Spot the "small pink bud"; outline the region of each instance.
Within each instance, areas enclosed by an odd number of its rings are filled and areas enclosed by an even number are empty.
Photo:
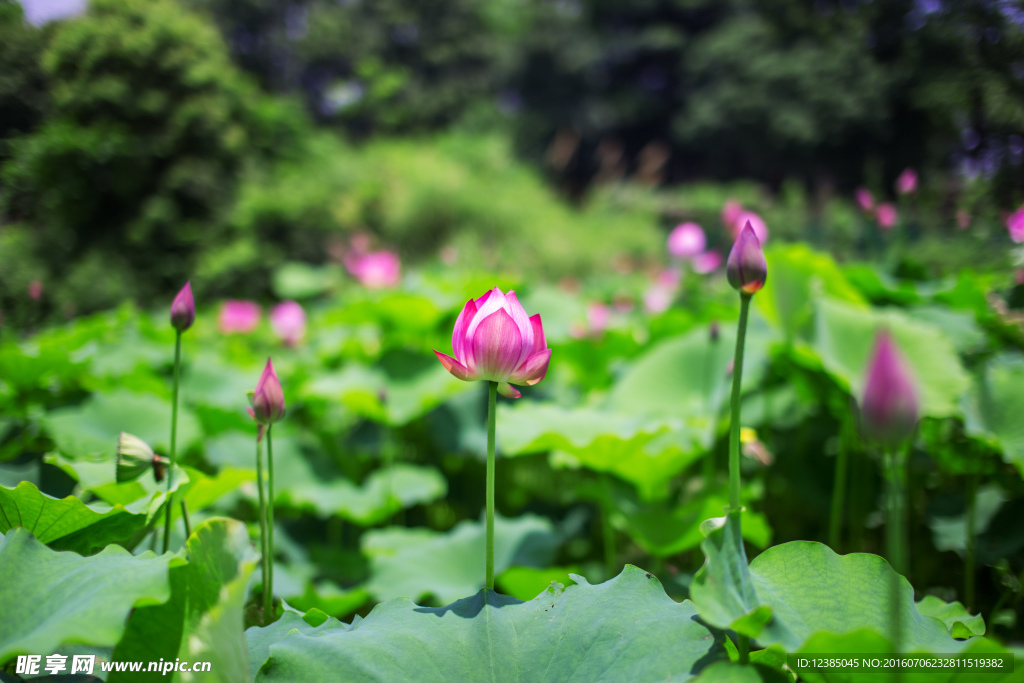
[[[742,204],[733,198],[728,198],[724,204],[721,213],[721,218],[723,225],[731,231],[736,224],[740,216],[744,211]]]
[[[692,259],[704,251],[706,244],[705,234],[699,224],[688,222],[679,225],[670,233],[667,243],[669,254],[678,259]]]
[[[896,191],[900,194],[910,194],[916,192],[918,185],[918,177],[916,171],[908,166],[898,177],[895,184]]]
[[[43,287],[41,280],[35,279],[28,285],[28,295],[32,300],[37,301],[42,297]]]
[[[726,267],[729,284],[735,289],[751,296],[763,287],[767,278],[767,266],[761,245],[751,225],[747,223],[741,231],[730,252]]]
[[[878,205],[876,212],[876,219],[880,227],[887,230],[893,228],[896,224],[898,217],[897,211],[894,205],[890,203],[882,203]]]
[[[700,274],[705,274],[710,273],[718,269],[721,265],[723,260],[721,254],[715,250],[709,250],[699,255],[693,259],[692,263],[694,271]]]
[[[347,269],[363,286],[373,289],[397,286],[401,279],[400,263],[398,255],[389,251],[381,251],[363,254],[353,251],[345,258],[345,265]]]
[[[219,316],[219,329],[223,334],[236,333],[249,333],[258,325],[261,315],[261,311],[259,305],[251,301],[227,300],[222,305]]]
[[[867,435],[884,442],[898,442],[911,434],[918,420],[918,401],[916,387],[898,350],[889,332],[883,331],[876,336],[874,349],[870,361],[861,405],[864,429]]]
[[[1006,220],[1006,224],[1011,240],[1017,243],[1024,242],[1024,205],[1021,208],[1009,215]]]
[[[269,358],[257,384],[256,389],[251,399],[252,406],[249,410],[250,415],[261,425],[271,425],[284,417],[286,410],[282,388]]]
[[[270,314],[270,323],[275,334],[288,346],[294,346],[300,342],[306,333],[306,315],[301,305],[293,301],[286,301],[274,307]]]
[[[874,199],[872,193],[864,187],[856,189],[855,196],[856,200],[860,208],[865,212],[871,212],[874,207]]]
[[[586,315],[589,328],[591,332],[598,334],[604,331],[608,327],[610,319],[610,311],[609,307],[601,303],[595,303],[588,304]]]
[[[170,311],[170,318],[172,326],[179,332],[183,332],[191,327],[195,318],[195,306],[189,280],[175,297],[172,303]]]

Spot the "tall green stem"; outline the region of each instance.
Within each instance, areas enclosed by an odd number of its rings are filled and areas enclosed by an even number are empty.
[[[975,531],[976,499],[978,479],[978,475],[971,473],[969,477],[967,490],[966,553],[965,582],[965,602],[969,611],[974,608],[975,580]]]
[[[494,590],[494,526],[495,504],[495,447],[497,382],[488,381],[488,406],[487,429],[488,436],[487,449],[486,482],[486,543],[485,556],[486,586],[487,590]]]
[[[272,425],[268,423],[266,432],[267,446],[267,502],[266,506],[268,549],[268,583],[266,591],[265,604],[270,606],[272,611],[273,587],[274,553],[274,478],[272,444]],[[269,617],[272,621],[273,612],[271,611]]]
[[[163,546],[163,552],[168,553],[171,528],[171,518],[173,499],[173,494],[172,490],[176,463],[176,432],[178,405],[179,381],[181,346],[182,333],[179,329],[176,333],[175,355],[173,375],[171,427],[169,463],[167,481],[167,491],[165,505],[166,510]]]
[[[886,456],[888,471],[886,481],[887,502],[886,507],[886,541],[888,558],[894,569],[900,574],[906,575],[908,570],[906,560],[906,539],[905,528],[907,523],[906,519],[903,481],[904,477],[903,468],[904,459],[899,447],[892,449]]]
[[[270,558],[269,547],[269,538],[267,526],[267,510],[264,486],[264,473],[261,442],[258,438],[256,454],[257,483],[259,506],[259,523],[261,534],[261,567],[264,603],[264,614],[263,621],[264,625],[268,624],[272,606],[272,594],[270,590],[270,575],[269,562]]]
[[[736,510],[740,508],[740,400],[745,339],[751,294],[741,293],[741,303],[733,368],[731,401],[729,455],[729,504],[730,510]]]
[[[610,511],[613,504],[613,495],[610,476],[608,473],[600,473],[606,494],[606,502],[601,511],[601,519],[605,560],[607,577],[610,578],[616,575],[617,555],[615,544],[615,531],[612,525]]]
[[[848,424],[849,420],[845,417],[840,434],[835,469],[830,518],[829,541],[829,546],[837,552],[839,551],[845,496],[846,480],[847,476],[849,443]]]
[[[750,644],[749,637],[744,635],[738,635],[737,640],[737,645],[739,660],[739,664],[749,664],[749,656]]]

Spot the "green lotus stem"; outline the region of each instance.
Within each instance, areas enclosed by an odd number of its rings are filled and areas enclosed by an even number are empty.
[[[831,506],[829,537],[829,546],[834,550],[839,552],[845,495],[849,450],[848,419],[844,419],[840,435],[836,460]]]
[[[906,546],[905,528],[907,524],[905,510],[905,493],[903,485],[903,465],[904,459],[898,448],[893,448],[887,455],[887,462],[889,470],[886,485],[887,500],[886,511],[886,541],[888,558],[893,567],[899,574],[906,575],[908,570],[905,554]]]
[[[267,624],[272,605],[272,595],[270,590],[269,547],[269,537],[267,527],[267,508],[264,487],[264,473],[261,441],[257,439],[256,457],[257,483],[259,506],[259,522],[261,533],[261,568],[264,603],[264,613],[263,624]]]
[[[968,479],[967,496],[966,543],[965,592],[965,600],[968,610],[973,609],[975,596],[975,550],[976,546],[975,538],[976,501],[978,478],[977,474],[971,474]]]
[[[615,576],[617,554],[615,544],[615,532],[612,526],[610,518],[610,509],[613,504],[611,495],[612,489],[608,473],[602,473],[602,478],[607,496],[607,500],[601,511],[601,519],[604,551],[607,575],[610,578]]]
[[[268,546],[268,586],[266,593],[265,604],[269,605],[272,611],[274,556],[274,479],[272,445],[272,424],[268,424],[266,432],[267,446],[267,501],[266,510]]]
[[[486,590],[494,590],[494,525],[495,503],[495,442],[496,420],[496,397],[498,384],[494,381],[488,381],[488,408],[487,427],[488,431],[486,477],[486,537],[485,560]]]
[[[740,399],[745,338],[751,294],[740,292],[741,303],[733,368],[732,389],[730,407],[729,474],[729,510],[736,510],[740,508],[740,404]]]
[[[174,370],[173,371],[172,406],[169,462],[167,481],[167,491],[165,504],[166,510],[163,549],[164,553],[168,552],[171,526],[171,515],[173,500],[173,493],[172,489],[176,462],[176,433],[178,406],[181,345],[182,333],[179,329],[176,334]],[[186,530],[186,539],[190,534],[191,527],[184,500],[182,500],[182,513]]]
[[[749,656],[750,644],[749,637],[742,635],[737,635],[737,646],[739,657],[739,664],[749,664]]]

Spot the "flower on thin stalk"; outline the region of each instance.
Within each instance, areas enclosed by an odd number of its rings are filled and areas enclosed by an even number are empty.
[[[521,394],[511,384],[533,386],[546,376],[551,352],[547,347],[540,315],[528,316],[512,290],[505,295],[496,287],[475,300],[469,299],[456,320],[452,340],[454,357],[434,351],[443,366],[454,376],[464,381],[485,380],[497,382],[499,393],[510,398],[519,398]]]
[[[706,244],[705,235],[700,225],[692,222],[687,222],[677,226],[669,235],[667,245],[669,253],[677,259],[692,259],[704,251]]]
[[[767,265],[760,242],[751,224],[747,223],[737,238],[730,252],[726,265],[728,282],[733,288],[746,294],[752,295],[763,287],[767,278]]]
[[[219,329],[223,334],[238,333],[249,333],[258,325],[261,315],[259,304],[251,301],[227,300],[222,305],[219,316]]]
[[[179,332],[183,332],[191,327],[195,318],[195,307],[189,280],[175,297],[172,303],[170,311],[170,318],[172,326]]]
[[[868,189],[861,187],[855,191],[855,197],[858,204],[862,211],[869,213],[873,210],[875,205],[872,193]]]
[[[251,407],[247,409],[250,415],[260,426],[258,437],[261,439],[266,427],[282,419],[286,414],[285,402],[281,385],[272,364],[269,358],[257,384],[255,391],[250,397]]]
[[[916,192],[918,185],[918,177],[916,171],[908,166],[900,175],[897,179],[895,185],[896,189],[899,194],[910,194]]]
[[[168,459],[154,453],[148,444],[140,438],[125,432],[121,432],[118,442],[116,468],[116,482],[122,483],[134,480],[140,477],[149,469],[153,469],[155,481],[161,482],[166,474],[166,470],[169,463]]]
[[[887,230],[894,227],[898,218],[897,210],[893,204],[886,202],[878,205],[876,212],[876,219],[880,227]]]
[[[918,396],[915,384],[893,338],[886,330],[876,334],[874,347],[869,364],[867,377],[861,404],[863,426],[867,435],[880,441],[890,443],[898,442],[912,433],[918,418]]]
[[[301,305],[294,301],[285,301],[274,308],[270,314],[270,323],[275,334],[288,346],[295,346],[304,338],[306,330],[306,315]]]

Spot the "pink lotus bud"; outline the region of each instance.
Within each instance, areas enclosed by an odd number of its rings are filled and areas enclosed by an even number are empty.
[[[694,258],[692,262],[694,271],[700,274],[705,274],[710,273],[718,269],[721,265],[723,260],[721,254],[717,251],[711,250],[703,253]]]
[[[289,346],[294,346],[304,338],[306,328],[306,315],[301,305],[293,301],[286,301],[274,307],[270,314],[270,323],[275,334]]]
[[[498,382],[498,391],[509,398],[518,398],[521,394],[510,383],[532,386],[544,379],[548,368],[551,351],[547,346],[540,315],[528,316],[512,290],[506,296],[496,287],[475,300],[470,299],[459,314],[454,327],[452,341],[454,358],[435,350],[436,355],[444,367],[454,376],[464,381],[485,380]]]
[[[401,278],[399,257],[395,253],[388,251],[380,251],[365,254],[351,253],[345,258],[345,265],[349,272],[364,286],[372,289],[396,286]]]
[[[894,205],[886,202],[878,205],[876,212],[876,219],[880,227],[884,229],[890,229],[894,227],[898,219],[897,211]]]
[[[587,316],[587,321],[590,331],[594,333],[599,333],[607,329],[610,319],[610,310],[605,304],[595,302],[588,305],[586,314]]]
[[[649,289],[645,293],[643,297],[645,311],[649,313],[659,313],[663,312],[669,308],[673,299],[673,292],[660,285],[656,284]]]
[[[43,291],[43,285],[40,279],[35,279],[28,285],[28,295],[32,300],[37,301],[41,298]]]
[[[1017,243],[1024,242],[1024,206],[1008,216],[1006,224],[1011,240]]]
[[[744,226],[732,248],[728,257],[726,269],[729,283],[734,289],[750,295],[757,292],[764,286],[767,276],[767,266],[761,244],[750,223]]]
[[[855,191],[855,197],[858,204],[863,211],[868,213],[872,211],[874,207],[874,199],[872,193],[862,186]]]
[[[864,431],[871,437],[884,442],[896,442],[910,435],[915,427],[918,417],[918,400],[915,385],[889,332],[883,331],[876,335],[875,344],[868,369],[868,373],[861,405]]]
[[[261,311],[259,305],[252,301],[228,300],[222,304],[219,316],[219,328],[222,333],[249,333],[258,325],[261,315]]]
[[[688,222],[679,225],[670,233],[667,244],[669,253],[674,257],[680,259],[691,259],[704,251],[706,244],[705,234],[699,224]]]
[[[681,274],[679,270],[669,268],[659,272],[655,280],[656,285],[670,292],[675,290],[679,285],[681,281]]]
[[[761,244],[765,243],[768,238],[768,230],[766,225],[762,218],[756,213],[748,211],[744,211],[739,216],[733,227],[732,232],[734,239],[739,236],[744,226],[750,225]]]
[[[969,227],[971,222],[971,218],[970,214],[967,210],[963,209],[959,209],[956,213],[956,218],[958,226],[961,230],[965,230]]]
[[[1024,284],[1024,269],[1018,268],[1014,270],[1014,280],[1016,285]]]
[[[908,167],[898,176],[895,185],[896,191],[900,194],[908,194],[916,192],[918,184],[918,178],[917,174],[913,169]]]
[[[256,389],[250,400],[252,405],[248,410],[249,414],[261,425],[271,425],[284,417],[286,410],[282,388],[272,365],[271,359],[269,358],[257,384]]]
[[[721,213],[722,224],[731,231],[736,224],[744,210],[741,203],[734,199],[728,198],[724,204]]]
[[[172,303],[170,311],[170,318],[172,326],[179,332],[183,332],[191,327],[195,318],[195,306],[189,280],[175,297]]]

